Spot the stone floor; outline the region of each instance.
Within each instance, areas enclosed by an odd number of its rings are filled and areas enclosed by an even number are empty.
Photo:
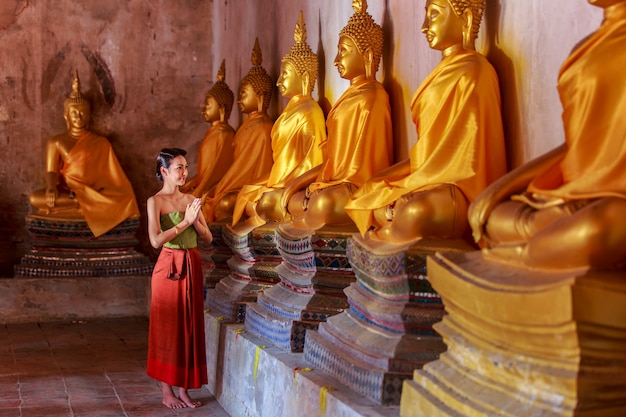
[[[206,388],[190,391],[191,396],[202,401],[202,407],[195,409],[169,410],[161,404],[160,388],[157,383],[146,375],[145,369],[148,323],[147,319],[135,318],[130,319],[0,325],[0,417],[79,417],[83,416],[104,417],[120,416],[131,417],[192,416],[229,417]]]

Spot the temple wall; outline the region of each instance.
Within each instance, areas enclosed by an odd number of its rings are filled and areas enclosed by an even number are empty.
[[[5,158],[0,167],[0,276],[11,276],[12,267],[29,244],[23,218],[29,213],[28,194],[44,186],[44,146],[47,138],[65,130],[61,104],[68,93],[73,72],[78,69],[83,88],[94,105],[93,129],[109,138],[134,187],[143,214],[146,198],[159,188],[153,176],[154,157],[161,147],[175,145],[189,149],[192,175],[195,167],[195,150],[207,127],[199,112],[206,93],[222,59],[226,60],[226,80],[235,92],[242,77],[248,72],[254,39],[258,35],[266,69],[276,78],[282,57],[293,43],[293,31],[299,10],[303,10],[310,44],[320,55],[322,66],[315,95],[327,111],[347,87],[333,66],[339,32],[352,14],[351,0],[183,0],[175,2],[164,0],[86,0],[78,3],[67,0],[4,0],[0,8],[0,147]],[[504,116],[510,166],[517,166],[563,142],[563,137],[556,83],[560,65],[574,45],[601,24],[601,11],[582,0],[489,0],[478,49],[487,54],[501,78]],[[391,94],[397,161],[406,157],[416,138],[409,107],[412,93],[440,59],[440,53],[430,50],[420,29],[424,15],[424,2],[411,0],[369,0],[369,11],[384,28],[386,47],[378,78]],[[286,103],[276,96],[269,111],[274,118]],[[242,119],[235,109],[230,121],[236,128]],[[140,229],[144,250],[150,251],[144,231]]]

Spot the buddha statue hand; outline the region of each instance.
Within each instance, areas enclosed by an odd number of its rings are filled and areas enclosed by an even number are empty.
[[[288,207],[291,199],[296,193],[305,189],[313,182],[314,182],[321,171],[322,165],[319,165],[301,175],[287,184],[282,193],[280,202],[280,206],[283,216],[285,217],[290,214]]]
[[[468,219],[474,239],[481,247],[488,246],[488,237],[485,232],[485,227],[489,217],[494,208],[515,194],[523,192],[534,178],[541,172],[545,171],[549,167],[557,163],[564,155],[567,149],[566,145],[564,144],[530,162],[515,169],[496,180],[478,195],[470,205],[468,211]]]

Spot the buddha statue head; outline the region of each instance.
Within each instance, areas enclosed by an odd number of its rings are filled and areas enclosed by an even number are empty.
[[[64,116],[68,129],[78,130],[87,128],[90,118],[91,113],[89,101],[84,98],[80,89],[80,81],[78,77],[78,73],[76,71],[72,86],[72,90],[64,102]]]
[[[202,112],[201,111],[207,122],[212,122],[219,121],[223,122],[228,120],[231,113],[234,100],[234,94],[225,81],[225,60],[223,60],[217,74],[217,80],[209,91],[206,93],[205,106]]]
[[[422,32],[426,34],[430,47],[443,52],[457,45],[465,49],[475,49],[475,41],[478,35],[479,30],[484,10],[484,6],[485,0],[427,0],[426,5],[426,14],[422,28]]]
[[[262,54],[259,45],[258,38],[256,38],[251,57],[252,66],[248,73],[241,81],[240,98],[239,102],[242,112],[249,113],[254,110],[261,111],[266,111],[270,102],[274,85],[273,81],[265,69],[261,66],[262,62]],[[257,108],[253,107],[256,102],[258,104]]]
[[[300,11],[294,34],[294,43],[290,50],[282,59],[280,75],[277,84],[282,95],[288,98],[301,94],[306,96],[310,95],[314,87],[318,71],[318,58],[306,42],[307,38],[307,34],[302,11]]]
[[[353,79],[359,67],[363,67],[364,74],[367,79],[373,78],[378,69],[382,55],[383,43],[383,32],[381,26],[376,23],[370,14],[367,13],[367,0],[353,0],[352,5],[354,13],[349,20],[347,25],[340,31],[339,38],[338,53],[335,59],[335,64],[338,68],[341,77],[345,79]],[[356,47],[356,51],[351,50]]]

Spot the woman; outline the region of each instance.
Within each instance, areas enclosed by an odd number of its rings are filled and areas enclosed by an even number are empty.
[[[184,185],[188,175],[188,168],[185,149],[162,149],[157,158],[156,175],[163,184],[161,190],[147,200],[148,232],[151,245],[155,248],[163,247],[153,271],[148,350],[147,374],[161,382],[164,406],[175,409],[190,407],[195,408],[202,404],[198,401],[193,401],[188,394],[188,388],[198,388],[209,381],[207,377],[203,309],[203,279],[200,255],[196,247],[198,235],[211,243],[212,237],[201,211],[201,200],[190,194],[181,193],[180,187]],[[178,396],[174,393],[173,386],[179,387]]]

